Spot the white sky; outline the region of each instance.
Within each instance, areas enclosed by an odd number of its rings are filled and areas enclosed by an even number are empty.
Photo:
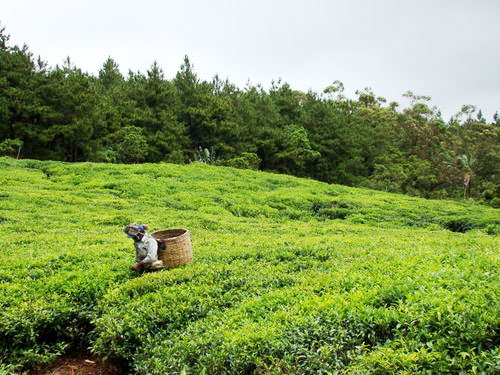
[[[11,36],[11,44],[27,44],[32,52],[52,65],[61,64],[67,55],[83,70],[96,74],[108,56],[117,61],[123,74],[130,70],[145,72],[156,59],[169,79],[173,77],[187,54],[200,78],[210,80],[216,73],[243,88],[247,81],[269,87],[271,80],[281,78],[295,89],[305,91],[309,89],[320,92],[335,80],[342,80],[348,96],[353,97],[356,89],[371,87],[376,94],[406,106],[408,101],[400,96],[407,90],[432,97],[431,104],[441,109],[444,119],[459,111],[463,103],[477,105],[490,122],[496,109],[500,111],[500,0],[266,0],[194,0],[174,1],[90,0],[80,1],[64,0],[0,0],[0,22]]]

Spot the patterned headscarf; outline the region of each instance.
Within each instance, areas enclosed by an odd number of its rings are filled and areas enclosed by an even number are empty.
[[[139,233],[144,233],[144,226],[140,224],[134,223],[132,223],[123,228],[124,233],[128,234],[126,235],[134,236],[138,234]]]

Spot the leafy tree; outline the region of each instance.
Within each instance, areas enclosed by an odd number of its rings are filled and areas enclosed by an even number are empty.
[[[99,83],[106,89],[110,89],[119,85],[124,82],[124,78],[119,70],[118,64],[110,57],[104,62],[103,67],[99,70],[98,77]]]
[[[108,157],[110,161],[128,163],[137,163],[144,162],[148,153],[148,146],[146,138],[143,133],[143,129],[135,126],[126,126],[116,132],[111,134],[106,138],[104,144],[108,147],[100,154],[103,158]]]
[[[21,48],[9,45],[9,36],[5,32],[5,28],[0,26],[0,139],[18,139],[23,141],[25,156],[32,157],[39,156],[38,152],[43,151],[47,146],[47,137],[44,133],[45,129],[45,121],[50,111],[44,102],[42,94],[45,78],[44,64],[39,58],[36,63],[26,45]]]
[[[328,99],[333,100],[344,100],[345,96],[343,95],[344,89],[344,85],[341,81],[337,80],[335,80],[330,86],[326,87],[323,91],[324,94],[328,95]]]
[[[19,158],[21,150],[24,142],[18,139],[6,139],[2,142],[0,142],[0,155],[2,155],[14,157]]]
[[[91,77],[74,66],[68,58],[62,67],[57,66],[54,70],[49,73],[48,77],[53,83],[52,89],[58,94],[46,98],[47,104],[54,110],[51,119],[52,125],[47,131],[50,141],[51,148],[56,152],[62,160],[75,161],[87,160],[91,153],[90,142],[93,136],[95,128],[101,121],[98,104],[98,93]]]
[[[278,129],[279,128],[280,116],[277,107],[261,86],[254,86],[248,85],[243,91],[235,94],[237,97],[231,107],[231,117],[236,125],[233,129],[231,136],[234,138],[233,144],[236,150],[233,156],[238,155],[238,152],[256,153],[261,161],[261,168],[265,170],[273,169],[280,136]]]
[[[232,133],[232,129],[236,126],[234,122],[230,121],[231,103],[226,97],[220,95],[216,95],[217,88],[212,83],[204,81],[200,81],[194,72],[193,67],[186,55],[180,69],[173,81],[181,104],[178,106],[177,117],[186,128],[191,143],[189,147],[193,150],[199,147],[205,148],[212,147],[219,153],[234,153],[234,149],[231,145],[229,140]]]
[[[481,196],[485,190],[496,190],[496,186],[500,186],[500,177],[498,174],[498,165],[500,165],[500,128],[493,124],[486,124],[472,119],[462,124],[454,124],[451,129],[455,141],[448,147],[453,148],[455,156],[457,154],[457,169],[461,172],[462,176],[469,179],[469,186],[474,178],[474,192],[470,188],[465,192],[467,197],[469,195]]]
[[[269,92],[269,96],[275,105],[280,115],[280,121],[279,125],[282,127],[296,123],[299,119],[301,106],[301,101],[305,96],[301,92],[292,90],[288,83],[284,83],[279,80],[275,82],[273,81]]]
[[[303,176],[307,174],[305,169],[307,164],[319,158],[320,154],[312,149],[308,137],[307,132],[303,127],[292,124],[287,126],[283,130],[280,145],[280,151],[276,154],[276,158],[278,161],[279,168],[278,170],[285,173],[291,173]]]
[[[134,98],[139,110],[140,117],[134,120],[134,124],[143,128],[145,131],[149,148],[147,159],[151,161],[159,161],[163,160],[173,162],[183,162],[185,158],[184,153],[187,146],[188,148],[188,140],[186,136],[186,126],[177,120],[176,113],[179,106],[179,101],[173,84],[165,80],[163,71],[155,61],[147,72],[147,77],[136,81],[135,89],[138,90]]]

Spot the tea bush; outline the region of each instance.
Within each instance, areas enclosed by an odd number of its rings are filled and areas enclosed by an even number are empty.
[[[125,361],[136,374],[426,374],[459,373],[493,374],[498,372],[499,325],[498,232],[500,221],[498,210],[468,201],[436,201],[334,185],[287,176],[195,163],[184,166],[164,164],[116,165],[93,163],[68,163],[0,158],[0,245],[2,249],[0,268],[0,371],[6,373],[46,362],[75,346],[88,346],[101,356]],[[133,243],[122,234],[121,227],[132,221],[148,223],[152,229],[183,227],[190,229],[196,261],[183,267],[139,276],[128,269],[134,258]]]

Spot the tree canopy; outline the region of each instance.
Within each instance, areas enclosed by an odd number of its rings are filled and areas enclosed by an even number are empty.
[[[60,66],[50,67],[39,58],[35,59],[27,47],[11,46],[4,28],[0,28],[0,154],[15,157],[69,161],[93,161],[122,163],[161,162],[183,163],[199,159],[199,150],[207,150],[211,156],[206,161],[243,168],[256,168],[318,179],[327,182],[360,186],[433,198],[462,197],[464,176],[470,177],[469,195],[498,204],[500,195],[498,167],[500,163],[500,119],[497,113],[489,123],[477,107],[466,104],[450,121],[445,122],[437,108],[429,107],[429,97],[407,92],[403,95],[409,101],[408,106],[400,109],[400,103],[388,103],[369,88],[357,91],[357,99],[344,97],[342,81],[335,81],[321,93],[295,91],[288,83],[276,80],[267,91],[259,85],[251,85],[241,88],[216,76],[210,81],[199,79],[187,55],[174,78],[168,80],[157,62],[153,62],[146,73],[130,72],[124,77],[120,71],[118,63],[110,57],[104,62],[97,76],[83,72],[68,59]]]

